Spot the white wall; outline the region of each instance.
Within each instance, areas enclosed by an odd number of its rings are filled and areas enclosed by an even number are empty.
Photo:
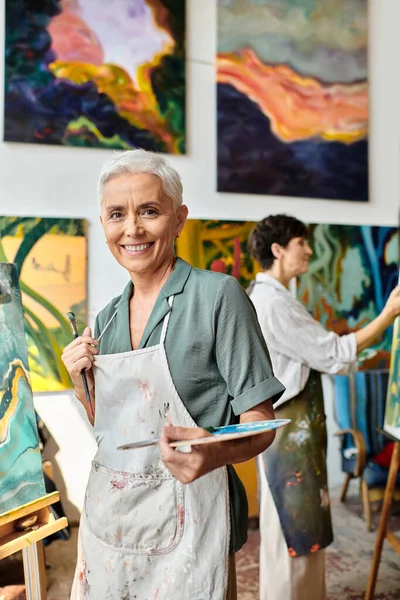
[[[188,155],[171,157],[171,162],[182,175],[186,200],[192,218],[212,218],[257,220],[269,213],[283,211],[307,221],[392,225],[397,224],[400,190],[399,165],[400,161],[399,134],[400,79],[398,75],[400,0],[370,0],[370,80],[371,122],[370,147],[371,201],[364,204],[323,200],[217,193],[215,189],[216,173],[215,91],[216,0],[187,0],[188,10],[187,120]],[[88,218],[89,268],[89,324],[93,324],[95,314],[114,296],[119,294],[126,281],[126,275],[108,253],[99,224],[95,192],[96,181],[102,163],[110,155],[109,151],[101,150],[18,144],[0,142],[0,215],[70,216]],[[39,411],[56,438],[59,449],[56,457],[64,474],[71,503],[79,508],[82,504],[84,485],[94,444],[84,419],[69,394],[37,396],[35,400]],[[337,465],[337,454],[332,443],[329,461],[330,482],[334,484],[341,480]],[[327,412],[330,413],[329,397],[330,391],[329,382],[325,382],[328,398]],[[1,10],[1,36],[4,37],[4,18]],[[0,60],[1,78],[4,70],[2,56]],[[330,415],[328,426],[331,431],[332,420]],[[77,514],[71,509],[70,516]],[[5,46],[2,38],[0,48]]]

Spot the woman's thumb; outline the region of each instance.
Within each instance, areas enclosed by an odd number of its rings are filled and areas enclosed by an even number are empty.
[[[90,327],[86,327],[84,330],[83,335],[86,336],[90,336],[91,338],[91,331]]]

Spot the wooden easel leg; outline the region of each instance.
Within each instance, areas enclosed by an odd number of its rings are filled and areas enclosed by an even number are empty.
[[[366,522],[367,530],[368,531],[372,531],[371,511],[369,499],[368,486],[366,482],[367,481],[361,480],[361,491],[364,510],[364,514]]]
[[[23,560],[26,592],[26,596],[27,600],[47,600],[46,577],[43,543],[40,541],[22,549]]]
[[[400,457],[400,442],[396,442],[394,446],[387,483],[382,507],[382,511],[379,523],[373,558],[369,578],[365,600],[372,600],[374,593],[383,544],[387,531],[387,527],[396,481]]]
[[[340,498],[340,502],[344,502],[345,500],[349,485],[350,482],[352,478],[352,475],[348,473],[347,472],[345,480],[342,487],[341,492]]]

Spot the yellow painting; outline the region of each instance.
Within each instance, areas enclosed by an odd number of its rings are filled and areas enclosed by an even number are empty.
[[[67,219],[24,217],[0,217],[0,261],[16,263],[19,275],[32,386],[34,392],[46,392],[63,390],[72,386],[69,376],[61,360],[62,349],[71,341],[72,336],[66,313],[70,311],[75,313],[79,329],[83,328],[87,319],[86,269],[87,261],[85,220],[77,219]]]
[[[177,255],[195,267],[225,273],[235,277],[245,289],[260,270],[259,266],[247,250],[247,239],[256,222],[188,219],[181,234],[176,241],[176,247]]]

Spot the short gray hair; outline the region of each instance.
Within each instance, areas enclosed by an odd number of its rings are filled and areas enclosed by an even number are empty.
[[[168,162],[162,155],[141,149],[136,149],[120,152],[116,152],[103,166],[100,175],[97,188],[100,204],[102,204],[105,186],[108,182],[116,177],[124,174],[143,173],[147,173],[152,174],[160,178],[165,195],[172,199],[175,209],[182,205],[183,191],[180,175]]]

